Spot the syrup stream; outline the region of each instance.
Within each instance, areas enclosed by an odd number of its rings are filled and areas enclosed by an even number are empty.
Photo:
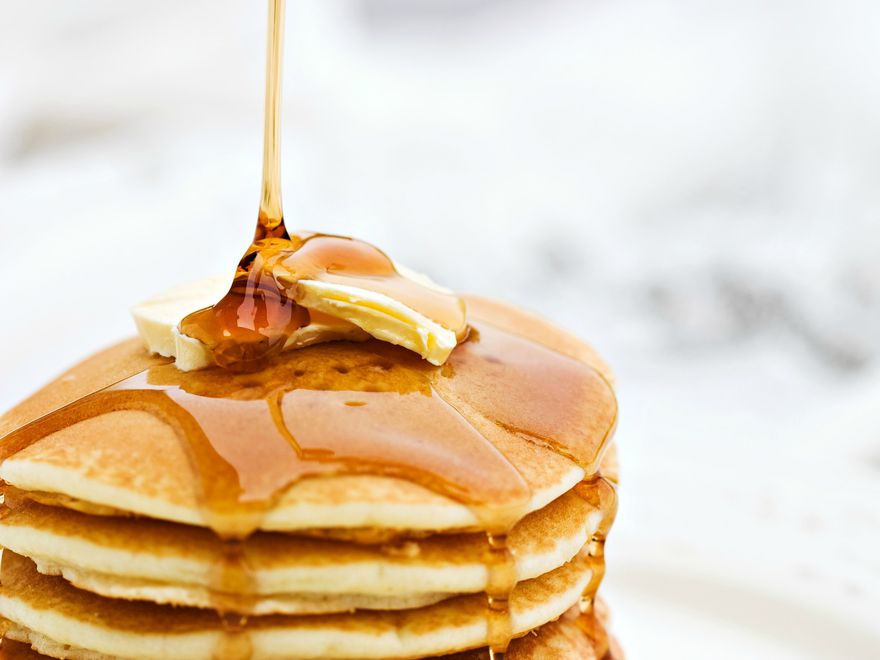
[[[283,38],[285,11],[285,0],[270,0],[268,26],[264,120],[264,143],[261,198],[255,242],[268,238],[288,238],[283,218],[280,173],[280,126],[281,80],[283,56]]]

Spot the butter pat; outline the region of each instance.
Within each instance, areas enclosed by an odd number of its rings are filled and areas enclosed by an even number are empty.
[[[313,280],[302,280],[297,284],[296,301],[304,307],[353,324],[374,338],[406,348],[418,354],[433,365],[442,365],[456,346],[457,340],[455,333],[387,295],[350,286]]]
[[[443,364],[458,342],[455,333],[387,295],[351,286],[312,280],[302,280],[297,283],[294,295],[296,302],[311,312],[311,322],[293,333],[285,344],[285,350],[300,348],[321,342],[337,340],[363,341],[371,337],[409,349],[435,365]],[[149,351],[167,357],[174,357],[176,366],[185,372],[210,367],[215,363],[207,346],[197,339],[181,334],[178,328],[183,318],[193,312],[213,305],[225,295],[229,286],[229,278],[215,277],[176,287],[134,307],[132,313],[139,333]],[[441,288],[423,276],[402,269],[406,276],[424,285]]]
[[[174,357],[176,366],[183,371],[191,371],[205,368],[215,365],[209,348],[197,339],[181,334],[178,327],[182,319],[193,312],[213,305],[225,295],[229,286],[229,278],[215,277],[175,287],[135,307],[131,310],[138,332],[149,351],[167,357]],[[356,341],[364,341],[370,336],[356,326],[343,321],[318,315],[309,325],[296,331],[285,344],[285,349],[302,347],[323,341],[346,339]]]
[[[199,353],[198,347],[180,346],[178,344],[180,340],[176,330],[179,323],[187,314],[214,304],[225,294],[229,286],[229,278],[214,277],[195,282],[177,286],[135,307],[131,310],[138,332],[150,352],[166,357],[176,357],[182,353]],[[194,355],[190,358],[194,364],[205,358]],[[204,345],[199,342],[195,342],[206,352]],[[210,362],[201,366],[209,366]]]

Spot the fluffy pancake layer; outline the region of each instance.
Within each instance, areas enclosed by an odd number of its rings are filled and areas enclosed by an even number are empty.
[[[17,627],[62,644],[78,647],[108,656],[163,659],[171,655],[182,660],[213,658],[228,640],[215,612],[189,608],[169,608],[150,603],[110,600],[75,588],[61,578],[40,574],[31,560],[7,551],[3,558],[0,613]],[[305,617],[266,616],[249,618],[245,630],[253,658],[416,658],[440,654],[457,649],[477,648],[486,644],[488,637],[484,598],[477,595],[455,597],[432,606],[400,612],[366,612]],[[522,582],[514,590],[509,601],[513,633],[518,636],[553,620],[578,603],[591,577],[590,563],[586,555],[580,555],[566,565],[538,578]]]
[[[607,613],[599,606],[597,613],[583,614],[575,607],[567,611],[558,619],[512,641],[504,657],[509,660],[625,660],[622,652],[614,639],[609,639],[607,644],[603,641],[605,636],[604,628],[607,624]],[[90,651],[74,647],[65,647],[32,631],[13,625],[9,629],[7,638],[0,645],[0,660],[42,660],[46,658],[66,657],[75,660],[116,660],[108,656],[100,656]],[[489,650],[484,648],[441,656],[434,656],[438,660],[490,660]],[[45,655],[33,649],[41,649]]]
[[[436,535],[374,546],[262,532],[242,543],[243,561],[250,571],[256,598],[253,613],[312,613],[366,609],[405,609],[430,604],[452,594],[481,592],[487,588],[486,545],[485,534]],[[210,592],[216,588],[216,568],[223,564],[227,545],[208,530],[155,520],[90,516],[68,509],[42,505],[25,499],[9,509],[0,521],[0,545],[35,560],[41,572],[61,575],[77,586],[111,597],[152,600],[156,602],[208,607],[224,595]],[[563,565],[578,553],[599,525],[602,513],[574,492],[567,493],[543,509],[526,516],[507,537],[518,581],[534,578]]]

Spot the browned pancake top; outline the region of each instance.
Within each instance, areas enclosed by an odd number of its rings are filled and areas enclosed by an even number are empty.
[[[146,357],[130,343],[110,350],[97,361],[91,359],[6,415],[0,428],[11,428],[71,399],[74,403],[10,434],[3,440],[2,455],[36,460],[81,472],[89,479],[201,511],[204,523],[225,536],[247,536],[296,481],[356,474],[398,478],[469,506],[486,530],[505,531],[529,511],[532,493],[562,477],[575,462],[589,474],[595,472],[616,421],[616,401],[604,366],[587,347],[551,325],[512,308],[478,298],[470,298],[472,333],[442,368],[433,367],[406,350],[376,341],[360,344],[337,342],[290,352],[258,374],[234,374],[216,369],[183,374],[164,361]],[[351,502],[349,491],[329,488],[321,495]],[[121,379],[118,383],[79,399],[85,393]]]

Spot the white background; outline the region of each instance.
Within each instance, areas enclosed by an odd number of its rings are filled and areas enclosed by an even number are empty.
[[[610,567],[605,590],[630,659],[880,657],[880,98],[880,3],[864,0],[290,0],[282,155],[287,224],[357,235],[454,288],[502,296],[549,316],[595,343],[619,373],[622,416],[618,438],[623,466],[622,508],[608,548]],[[248,241],[256,211],[259,183],[265,6],[259,0],[191,0],[40,2],[0,0],[0,408],[5,408],[93,349],[134,332],[126,308],[171,284],[230,269]]]

